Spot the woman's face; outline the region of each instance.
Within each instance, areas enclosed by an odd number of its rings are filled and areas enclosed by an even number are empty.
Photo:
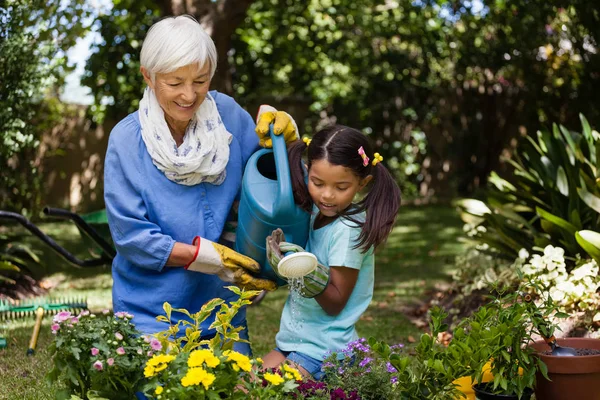
[[[166,121],[171,127],[182,131],[178,133],[184,133],[189,122],[204,100],[208,91],[210,83],[210,67],[209,63],[205,63],[201,68],[197,65],[190,65],[182,67],[170,73],[157,73],[154,82],[151,81],[148,71],[142,67],[142,73],[146,82],[154,91],[160,105],[164,112]]]
[[[308,187],[309,193],[314,203],[323,215],[328,217],[332,217],[344,211],[351,204],[356,194],[370,181],[371,175],[361,180],[350,168],[338,165],[334,165],[325,160],[318,160],[312,162],[308,175]]]

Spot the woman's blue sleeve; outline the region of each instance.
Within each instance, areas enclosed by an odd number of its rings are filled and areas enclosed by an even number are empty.
[[[161,271],[170,255],[176,240],[168,235],[163,234],[160,227],[148,219],[146,207],[139,186],[145,181],[140,177],[136,163],[143,162],[131,148],[131,142],[123,148],[124,143],[119,143],[118,139],[114,140],[112,131],[105,161],[105,185],[104,194],[109,226],[118,254],[134,265],[157,271]]]

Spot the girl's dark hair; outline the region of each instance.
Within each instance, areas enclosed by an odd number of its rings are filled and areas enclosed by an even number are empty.
[[[313,203],[305,180],[302,157],[304,151],[308,148],[307,159],[307,164],[309,171],[314,161],[325,160],[334,165],[338,165],[351,169],[360,180],[373,175],[367,195],[353,207],[349,207],[341,216],[362,228],[357,244],[354,248],[362,247],[365,253],[371,246],[376,247],[386,240],[392,229],[400,206],[401,194],[399,187],[387,169],[380,162],[373,166],[374,153],[368,138],[356,129],[340,125],[332,125],[317,132],[308,146],[300,139],[289,146],[289,158],[295,202],[307,212],[311,212]],[[362,157],[358,151],[361,146],[367,155],[370,159],[366,167]],[[366,210],[366,218],[363,223],[354,216]]]

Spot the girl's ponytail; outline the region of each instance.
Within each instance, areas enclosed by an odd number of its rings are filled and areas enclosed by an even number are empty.
[[[304,152],[308,147],[306,143],[301,140],[297,140],[291,144],[288,149],[288,156],[290,168],[293,194],[294,198],[296,204],[309,213],[312,211],[312,201],[306,184],[302,156]]]
[[[372,246],[375,247],[385,242],[393,227],[401,202],[401,191],[393,177],[381,162],[377,162],[372,169],[373,179],[369,192],[360,203],[360,209],[366,210],[366,218],[360,234],[358,240],[357,248],[361,247],[366,250]]]

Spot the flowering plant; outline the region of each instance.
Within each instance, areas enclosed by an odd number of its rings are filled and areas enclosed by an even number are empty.
[[[396,377],[392,374],[396,371],[387,360],[376,355],[365,338],[361,338],[356,341],[349,343],[346,348],[339,352],[335,352],[325,359],[322,367],[325,374],[325,381],[328,386],[328,399],[375,399],[394,398]],[[402,344],[391,347],[396,352],[403,348]]]
[[[574,311],[595,312],[594,320],[600,320],[600,315],[597,311],[600,300],[597,291],[600,286],[599,268],[595,260],[587,260],[568,272],[566,268],[565,253],[562,248],[549,245],[543,250],[543,255],[537,254],[532,255],[528,262],[522,266],[521,271],[525,277],[538,283],[543,289],[547,290],[552,300],[565,311],[573,310]]]
[[[143,367],[151,350],[151,340],[142,337],[131,322],[132,315],[125,313],[117,313],[113,316],[107,310],[98,316],[86,310],[75,316],[67,311],[60,312],[54,318],[51,328],[55,338],[49,349],[53,359],[53,367],[46,377],[51,382],[60,382],[64,388],[57,393],[57,398],[80,399],[102,398],[119,399],[130,399],[135,397],[135,393],[143,378]],[[153,341],[154,346],[160,346],[159,342]]]
[[[250,358],[233,350],[233,343],[244,341],[238,336],[243,327],[232,327],[231,321],[241,307],[250,303],[249,299],[256,295],[256,291],[243,291],[233,286],[227,288],[240,296],[237,300],[227,305],[222,299],[214,299],[208,302],[196,313],[190,313],[184,309],[173,309],[168,303],[164,304],[165,316],[158,316],[157,320],[169,323],[169,328],[155,335],[163,346],[161,351],[148,360],[144,369],[144,375],[148,380],[143,389],[145,396],[154,399],[237,399],[279,399],[294,391],[301,379],[300,373],[294,368],[284,365],[280,372],[261,371],[262,360]],[[217,334],[211,340],[201,340],[201,323],[212,314],[216,309],[215,320],[208,328],[216,330]],[[189,320],[179,319],[176,325],[171,324],[171,316],[174,311],[187,315]],[[185,327],[185,336],[176,337],[182,327]]]

